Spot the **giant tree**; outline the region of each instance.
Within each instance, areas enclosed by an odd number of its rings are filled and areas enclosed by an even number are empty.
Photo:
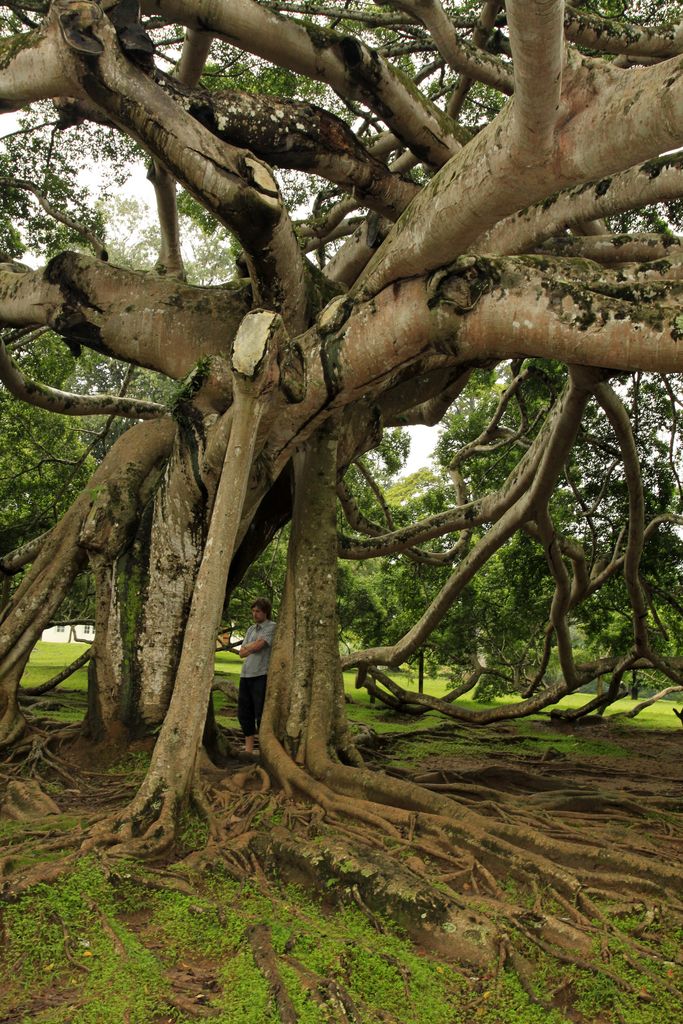
[[[57,526],[1,557],[5,575],[27,568],[0,620],[0,743],[12,747],[28,728],[17,703],[17,687],[35,640],[87,565],[96,583],[96,622],[86,735],[96,745],[159,730],[148,775],[132,802],[88,838],[128,853],[156,854],[171,843],[180,807],[193,795],[205,809],[200,754],[213,674],[214,636],[228,595],[282,525],[290,520],[288,565],[261,737],[262,768],[285,795],[314,802],[333,820],[354,820],[399,845],[415,838],[423,852],[453,862],[455,848],[473,859],[494,896],[497,874],[550,886],[563,906],[576,904],[573,926],[545,914],[545,939],[584,949],[578,928],[599,913],[581,889],[608,890],[617,872],[635,892],[668,890],[680,880],[659,860],[571,842],[367,768],[348,728],[342,691],[335,603],[337,552],[348,558],[401,553],[449,567],[439,591],[402,639],[347,656],[361,670],[400,663],[418,649],[479,572],[521,530],[539,547],[551,585],[543,644],[518,715],[542,708],[606,670],[612,692],[633,665],[654,666],[677,682],[680,665],[652,634],[652,592],[641,579],[642,552],[661,526],[675,520],[675,495],[653,514],[645,498],[637,431],[624,382],[631,374],[662,374],[672,422],[677,419],[683,358],[680,239],[665,227],[661,206],[681,197],[683,126],[683,36],[675,5],[634,5],[632,21],[617,21],[555,0],[461,3],[448,0],[395,0],[382,6],[228,0],[16,1],[2,6],[0,111],[20,111],[50,100],[55,109],[50,148],[82,144],[92,129],[129,140],[146,153],[158,209],[161,245],[155,272],[113,266],[103,251],[61,251],[38,270],[8,260],[0,270],[0,320],[7,331],[49,326],[77,353],[86,348],[179,382],[171,404],[120,395],[67,393],[33,380],[3,346],[0,379],[16,398],[59,416],[112,415],[132,420]],[[438,422],[478,372],[494,370],[501,387],[487,419],[452,457],[453,507],[406,526],[367,520],[342,485],[340,498],[356,535],[338,538],[336,500],[344,470],[394,426]],[[619,575],[630,621],[628,642],[604,666],[576,663],[570,630],[575,609]],[[228,231],[238,252],[234,279],[211,289],[186,283],[178,224],[178,185],[195,216]],[[494,927],[457,894],[458,868],[449,896],[422,888],[414,898],[473,961],[492,950]],[[593,434],[624,480],[620,527],[603,543],[573,462],[590,458]],[[652,210],[656,230],[614,234],[609,220],[633,210]],[[471,471],[473,460],[498,450],[493,473]],[[551,651],[560,662],[561,682],[544,683]],[[674,464],[679,451],[675,429],[661,457]],[[297,857],[302,848],[278,836],[282,856]],[[566,513],[569,492],[584,512]]]

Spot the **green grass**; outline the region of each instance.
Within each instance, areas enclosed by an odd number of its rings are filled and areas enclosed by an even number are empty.
[[[73,662],[88,649],[89,645],[81,643],[66,644],[38,641],[31,654],[28,665],[21,682],[21,686],[29,688],[42,685],[68,665]],[[80,669],[60,685],[58,689],[82,691],[87,691],[87,666]]]
[[[430,727],[447,719],[435,711],[411,720],[396,715],[378,702],[373,706],[366,690],[355,690],[355,672],[346,672],[344,676],[345,689],[354,703],[348,707],[351,719],[371,725],[379,732],[407,730],[419,727]],[[32,653],[21,686],[33,687],[46,681],[76,658],[86,649],[87,645],[50,643],[39,641]],[[647,708],[634,719],[619,718],[611,724],[628,729],[681,729],[680,723],[673,713],[671,702],[662,701]],[[238,683],[241,663],[238,655],[233,652],[217,652],[215,660],[215,673]],[[82,668],[51,693],[58,699],[59,693],[85,693],[87,689],[87,668]],[[508,696],[495,698],[485,703],[475,701],[471,692],[458,700],[458,706],[473,710],[517,703],[519,698]],[[441,697],[447,694],[449,683],[445,677],[426,676],[424,692],[430,696]],[[592,698],[585,694],[572,694],[562,699],[555,707],[566,709],[577,709]],[[225,714],[225,701],[222,695],[215,694],[215,708],[223,724],[236,728],[238,724],[232,713]],[[398,683],[406,689],[417,692],[416,674],[407,670],[391,673]],[[636,703],[628,697],[613,704],[604,717],[609,721],[617,714],[630,711]],[[71,707],[49,712],[50,716],[58,720],[73,721],[75,716]],[[523,722],[538,720],[548,721],[549,708],[541,715],[528,716]],[[565,740],[564,747],[570,747],[569,741]]]
[[[28,1005],[42,992],[56,988],[64,994],[62,1005],[39,1018],[43,1024],[102,1024],[128,1018],[132,1024],[146,1024],[151,1019],[167,987],[161,965],[153,954],[117,919],[115,891],[93,859],[83,857],[72,871],[53,885],[37,885],[17,903],[3,908],[3,923],[6,937],[3,951],[7,981],[0,995],[0,1012],[5,1014],[19,1007]],[[26,1022],[36,1019],[27,1015],[10,1019]]]
[[[565,1024],[572,1018],[559,1007],[546,1009],[532,1001],[513,970],[469,972],[467,976],[419,951],[390,923],[380,937],[356,907],[328,908],[292,887],[276,887],[266,896],[253,885],[241,885],[218,872],[192,880],[193,894],[151,890],[139,883],[144,867],[119,865],[109,878],[95,859],[82,858],[70,873],[50,886],[36,886],[15,903],[2,905],[0,956],[0,1017],[22,1024],[168,1024],[189,1024],[193,1017],[172,1006],[174,973],[191,970],[197,992],[209,1002],[218,1024],[279,1024],[277,1012],[248,940],[251,925],[268,925],[284,983],[302,1024],[322,1024],[329,1019],[313,999],[302,977],[328,979],[350,995],[364,1024],[380,1024],[384,1014],[403,1024]],[[655,1024],[680,1015],[664,985],[674,968],[683,935],[671,929],[664,918],[650,927],[655,978],[642,975],[624,958],[619,935],[610,937],[609,969],[634,986],[635,995],[596,971],[558,964],[530,944],[524,951],[533,968],[535,996],[547,1004],[554,991],[567,984],[567,1005],[582,1015],[582,1024]],[[624,758],[619,735],[631,728],[680,728],[669,706],[655,705],[636,720],[613,722],[605,738],[557,730],[545,715],[517,721],[502,735],[486,729],[454,729],[442,738],[411,736],[397,743],[395,763],[412,767],[430,758],[500,755],[503,744],[513,758],[536,758],[549,747],[572,758]],[[370,706],[368,692],[355,690],[352,673],[345,681],[354,702],[349,708],[351,720],[394,733],[430,728],[448,722],[436,712],[417,718],[395,714],[381,704]],[[39,644],[31,660],[24,684],[37,685],[79,655],[82,645]],[[9,852],[29,834],[79,827],[79,818],[65,816],[42,823],[0,823],[0,844]],[[184,852],[204,847],[206,824],[190,813],[182,821],[180,841]],[[142,779],[149,754],[131,753],[111,767],[112,777],[124,773]],[[240,663],[236,654],[220,653],[216,659],[216,673],[237,679]],[[59,687],[84,703],[85,671]],[[47,855],[20,850],[21,864],[61,858],[59,849]],[[625,934],[642,922],[637,914],[616,921]],[[447,681],[426,679],[426,692],[444,694]],[[576,707],[588,698],[578,694],[562,701],[563,707]],[[230,724],[221,695],[215,697],[221,721]],[[477,708],[470,695],[463,704]],[[632,701],[619,702],[626,711]],[[491,703],[511,703],[509,697]]]
[[[252,883],[239,884],[218,870],[196,879],[192,895],[144,886],[144,867],[123,862],[108,876],[95,858],[84,857],[53,885],[38,885],[1,911],[4,940],[0,948],[0,970],[6,980],[0,990],[0,1017],[22,1024],[143,1024],[169,1022],[184,1024],[193,1018],[174,1008],[174,980],[185,978],[181,992],[208,1005],[217,1024],[279,1024],[278,1014],[262,972],[256,966],[248,934],[253,926],[266,925],[284,985],[302,1024],[325,1024],[329,1013],[311,998],[311,989],[334,994],[335,984],[350,997],[363,1024],[380,1024],[387,1019],[405,1024],[566,1024],[571,1020],[600,1024],[655,1024],[679,1018],[679,1008],[663,982],[680,983],[680,968],[671,962],[650,959],[649,976],[627,961],[619,935],[609,937],[609,970],[632,986],[629,992],[597,970],[557,963],[522,936],[514,937],[532,969],[534,997],[547,1005],[561,989],[573,1014],[567,1017],[560,1006],[546,1008],[532,1000],[514,971],[494,966],[463,972],[418,950],[387,921],[380,936],[356,907],[343,905],[332,910],[296,887],[274,884],[267,893]],[[602,962],[603,945],[596,939],[595,966]],[[625,931],[640,924],[636,917],[622,922]],[[678,948],[682,935],[669,935],[672,951]]]
[[[204,880],[192,896],[165,890],[151,892],[139,885],[125,865],[108,879],[95,859],[83,858],[69,874],[50,886],[39,885],[3,911],[4,942],[0,950],[0,966],[8,980],[0,991],[0,1016],[25,1024],[39,1021],[43,1024],[148,1024],[152,1020],[185,1021],[172,1007],[174,972],[191,972],[192,995],[201,994],[210,1004],[217,1024],[278,1024],[279,1018],[263,974],[256,966],[248,936],[250,926],[267,925],[274,950],[281,958],[283,979],[302,1024],[324,1024],[329,1019],[301,979],[315,973],[320,987],[329,979],[343,987],[360,1009],[364,1024],[380,1024],[386,1009],[404,1024],[468,1024],[456,1010],[467,983],[453,969],[417,952],[407,940],[389,929],[381,941],[364,916],[354,908],[329,911],[293,887],[274,887],[267,896],[250,884],[240,885],[217,871]],[[33,1016],[31,1008],[48,1002],[51,995],[59,1005]]]

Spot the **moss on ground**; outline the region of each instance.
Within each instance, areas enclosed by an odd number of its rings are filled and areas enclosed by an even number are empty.
[[[524,984],[509,966],[490,965],[485,971],[464,973],[415,947],[386,921],[381,936],[356,906],[343,906],[333,911],[292,885],[262,890],[254,883],[238,883],[219,870],[197,879],[192,894],[149,888],[142,866],[121,862],[110,876],[94,857],[85,857],[54,885],[37,885],[15,903],[3,905],[0,969],[7,980],[0,992],[0,1018],[23,1024],[150,1024],[178,1024],[195,1019],[187,1004],[205,1007],[218,1024],[279,1024],[279,1015],[269,987],[255,960],[249,937],[254,926],[266,926],[283,982],[301,1024],[326,1024],[330,1013],[319,997],[341,992],[365,1024],[565,1024],[569,1020],[605,1024],[660,1024],[681,1014],[666,984],[681,985],[681,966],[675,962],[683,935],[678,928],[668,934],[665,914],[652,921],[661,951],[670,948],[672,960],[648,959],[648,973],[641,972],[615,934],[606,940],[596,932],[595,963],[607,964],[615,980],[581,966],[560,965],[522,935],[514,937],[531,970]],[[626,933],[642,927],[648,908],[618,919],[617,908],[604,907]]]
[[[336,991],[346,994],[362,1024],[619,1024],[653,1024],[683,1018],[683,1010],[669,986],[683,987],[679,960],[683,933],[669,922],[665,907],[642,906],[622,913],[617,902],[600,906],[619,931],[609,935],[600,928],[589,966],[561,964],[519,934],[514,937],[530,968],[524,982],[510,964],[490,963],[485,970],[461,972],[456,966],[427,954],[386,921],[381,934],[355,905],[331,908],[297,889],[272,882],[269,890],[236,882],[219,870],[189,879],[191,893],[156,888],[160,876],[148,877],[142,865],[117,862],[111,875],[97,859],[85,857],[55,884],[36,886],[14,903],[0,903],[0,976],[8,980],[0,989],[0,1018],[20,1024],[188,1024],[206,1007],[219,1024],[280,1024],[271,991],[254,958],[252,928],[266,925],[283,983],[302,1024],[325,1024]],[[498,729],[457,727],[433,713],[417,718],[370,705],[366,694],[353,691],[349,714],[355,724],[372,727],[386,744],[396,735],[391,764],[413,769],[451,758],[535,762],[549,751],[577,760],[624,763],[635,724],[640,729],[645,720],[609,722],[603,738],[599,729],[564,731],[545,718],[512,723]],[[1,822],[0,845],[5,852],[57,829],[68,832],[83,824],[77,815],[27,823]],[[139,781],[148,767],[148,752],[132,752],[111,767],[112,781]],[[206,823],[189,813],[182,821],[180,844],[184,851],[201,849],[206,841]],[[534,898],[509,881],[502,886],[508,898],[531,913]],[[29,846],[18,852],[22,865],[61,858],[61,851],[33,852]],[[85,689],[71,679],[63,689],[74,698],[68,709],[85,707]],[[635,963],[622,940],[634,936],[646,954]],[[230,705],[218,694],[215,703],[223,725],[232,722]],[[217,669],[236,678],[234,654],[218,658]],[[53,661],[37,666],[49,676],[57,670],[53,650],[39,654]],[[547,900],[542,909],[561,916],[564,911]],[[274,826],[278,809],[262,811]]]
[[[349,994],[366,1024],[390,1020],[410,1024],[457,1024],[457,1007],[469,985],[454,969],[422,954],[397,932],[387,931],[381,938],[360,911],[352,907],[330,912],[292,886],[276,887],[266,894],[250,884],[238,884],[218,871],[199,882],[193,895],[146,888],[140,866],[121,866],[108,878],[97,860],[89,857],[79,860],[71,872],[51,886],[39,885],[2,910],[4,943],[0,949],[0,963],[8,981],[0,994],[0,1017],[27,1024],[112,1024],[126,1019],[131,1024],[186,1020],[178,993],[212,1009],[212,1018],[222,1024],[278,1024],[279,1016],[264,976],[256,965],[248,936],[251,927],[266,924],[286,988],[303,1024],[325,1024],[328,1012],[312,998],[311,985],[335,984]]]

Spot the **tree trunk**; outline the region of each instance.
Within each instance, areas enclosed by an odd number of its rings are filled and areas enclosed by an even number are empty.
[[[221,617],[229,569],[240,531],[244,506],[257,445],[263,442],[264,430],[258,430],[271,403],[278,370],[276,358],[282,333],[281,319],[275,315],[259,311],[246,317],[236,339],[233,353],[234,401],[221,426],[229,429],[227,446],[207,536],[186,622],[173,692],[144,782],[128,809],[113,823],[105,823],[92,837],[95,843],[119,840],[127,851],[146,854],[161,852],[174,840],[179,812],[188,799],[194,781],[214,675],[215,637]]]
[[[295,496],[285,589],[271,663],[266,704],[261,730],[261,747],[265,763],[281,781],[287,759],[306,767],[315,775],[321,772],[329,757],[357,761],[349,736],[338,647],[338,633],[336,611],[336,497],[337,441],[335,424],[330,420],[294,458]]]
[[[60,605],[77,575],[85,566],[88,548],[101,553],[118,549],[123,543],[133,521],[140,488],[149,471],[149,463],[168,440],[168,423],[158,420],[154,425],[142,424],[127,431],[110,451],[90,482],[55,529],[47,536],[31,568],[4,611],[0,625],[0,745],[12,743],[23,730],[24,720],[18,709],[16,693],[32,649]]]

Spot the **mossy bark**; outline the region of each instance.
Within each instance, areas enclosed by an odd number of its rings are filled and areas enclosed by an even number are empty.
[[[294,506],[285,589],[269,675],[268,693],[262,728],[262,747],[266,761],[279,761],[282,752],[313,771],[317,760],[329,757],[356,760],[348,730],[339,657],[336,606],[337,563],[336,554],[336,494],[337,446],[336,425],[330,420],[294,459]]]

